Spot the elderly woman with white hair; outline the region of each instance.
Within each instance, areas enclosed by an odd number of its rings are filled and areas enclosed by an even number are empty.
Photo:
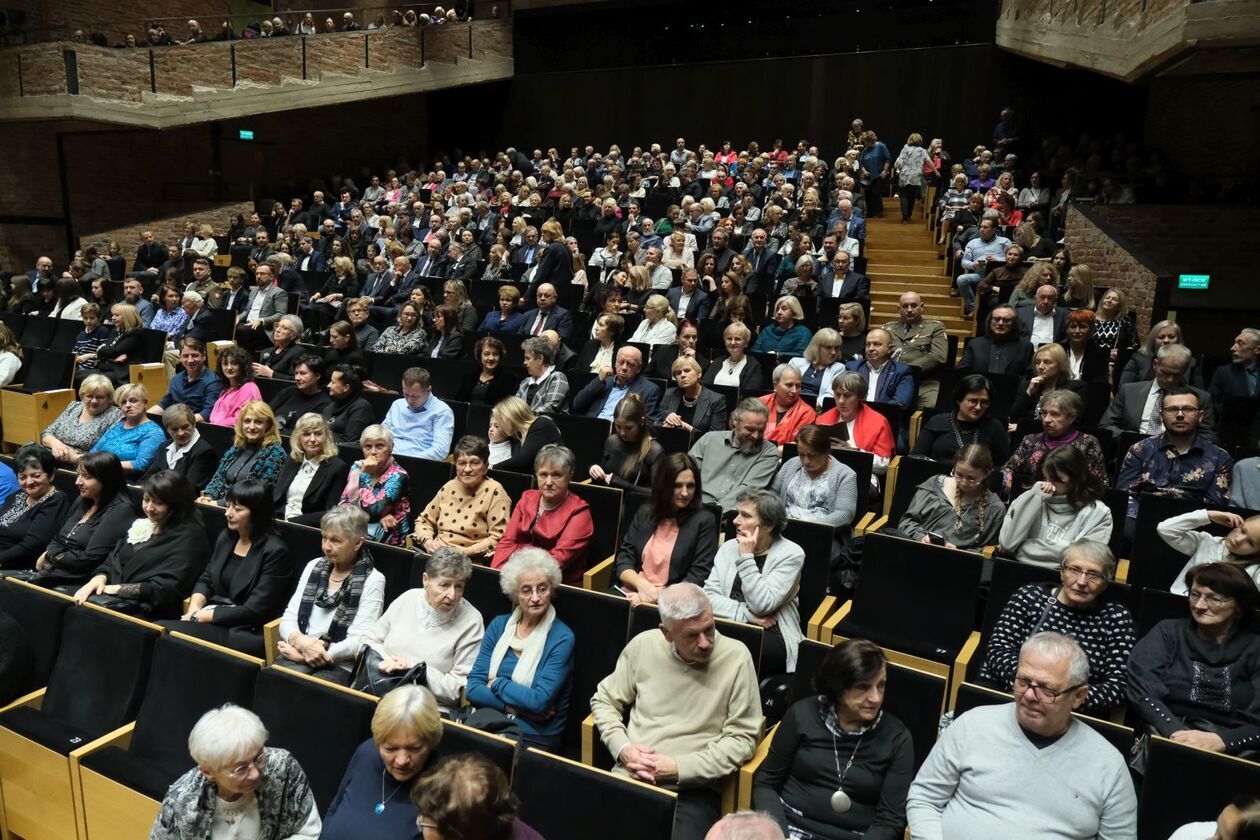
[[[760,673],[768,675],[795,671],[798,646],[803,637],[800,623],[798,593],[801,571],[805,558],[803,548],[781,536],[788,519],[783,500],[772,491],[745,489],[736,497],[735,538],[724,543],[718,551],[704,588],[717,617],[761,626],[765,630]]]
[[[306,775],[296,759],[285,749],[266,747],[268,732],[259,717],[251,711],[230,703],[204,713],[188,737],[189,753],[197,766],[178,778],[168,790],[150,834],[150,840],[175,840],[235,838],[276,838],[317,840],[321,835],[322,823]]]
[[[369,515],[368,537],[375,541],[400,546],[411,532],[409,481],[407,471],[393,459],[394,437],[389,428],[378,423],[366,428],[359,438],[364,457],[351,465],[346,485],[340,499],[339,505],[358,506]]]
[[[438,705],[431,692],[419,685],[402,685],[387,693],[378,703],[371,722],[371,738],[362,743],[351,758],[336,794],[325,816],[321,840],[392,840],[417,837],[416,821],[418,814],[407,793],[422,772],[442,736],[442,724]]]
[[[752,347],[752,352],[763,353],[777,353],[781,357],[802,355],[811,339],[810,330],[803,324],[804,312],[799,299],[791,295],[784,295],[776,302],[770,323],[761,331]]]
[[[475,723],[479,718],[491,718],[512,723],[513,729],[495,731],[517,738],[523,744],[557,752],[565,730],[574,662],[575,635],[556,615],[552,600],[561,582],[560,566],[544,549],[528,547],[515,552],[501,569],[500,588],[514,604],[511,614],[495,617],[487,628],[467,684],[467,700],[476,709],[469,718]]]
[[[441,546],[427,559],[421,587],[406,591],[395,600],[364,636],[353,687],[379,695],[393,687],[398,678],[413,679],[424,684],[432,692],[444,712],[457,707],[484,634],[484,625],[480,612],[463,598],[466,583],[471,573],[471,560],[451,546]],[[423,670],[414,671],[422,662]]]
[[[632,343],[652,345],[670,345],[675,343],[677,332],[677,317],[667,298],[660,294],[652,294],[645,303],[643,311],[644,317],[629,340]]]
[[[281,620],[277,664],[341,684],[349,683],[351,667],[364,636],[381,615],[384,601],[385,580],[365,546],[368,521],[366,513],[358,508],[343,506],[328,511],[320,521],[323,555],[306,564]]]

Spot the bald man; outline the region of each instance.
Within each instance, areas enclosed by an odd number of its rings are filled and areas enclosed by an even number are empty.
[[[572,413],[612,421],[617,404],[631,392],[642,396],[651,424],[660,424],[663,419],[659,410],[661,395],[660,387],[641,375],[643,364],[642,352],[636,347],[624,346],[617,353],[613,370],[602,369],[597,378],[590,381],[572,400]]]
[[[886,323],[883,328],[888,332],[893,344],[893,361],[919,369],[916,408],[935,408],[940,385],[940,370],[947,360],[948,343],[945,326],[941,321],[923,318],[923,301],[918,293],[911,291],[903,294],[899,300],[900,319]]]
[[[705,836],[705,840],[783,840],[784,834],[772,818],[763,813],[748,811],[739,811],[725,816],[715,824]]]

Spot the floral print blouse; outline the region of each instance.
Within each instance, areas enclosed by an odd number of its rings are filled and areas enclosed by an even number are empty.
[[[412,528],[408,473],[395,461],[391,460],[385,470],[376,477],[362,470],[362,461],[356,461],[351,468],[347,485],[339,501],[339,505],[356,505],[369,514],[369,538],[390,545],[401,546]],[[380,521],[387,516],[392,516],[397,521],[394,528],[385,530]]]

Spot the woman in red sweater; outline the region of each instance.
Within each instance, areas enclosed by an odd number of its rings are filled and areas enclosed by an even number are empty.
[[[498,544],[491,564],[492,568],[501,568],[517,549],[533,546],[546,550],[559,564],[563,572],[563,582],[580,586],[588,563],[588,554],[594,529],[589,507],[586,502],[568,491],[575,467],[575,456],[569,448],[558,444],[549,444],[542,448],[535,460],[535,476],[538,489],[525,491],[513,511],[505,532]]]
[[[848,447],[870,452],[874,455],[872,483],[876,483],[876,477],[885,473],[894,451],[894,439],[888,420],[879,412],[864,405],[867,392],[867,380],[855,371],[849,371],[833,378],[832,385],[836,406],[819,416],[816,423],[821,426],[844,424],[847,431]]]

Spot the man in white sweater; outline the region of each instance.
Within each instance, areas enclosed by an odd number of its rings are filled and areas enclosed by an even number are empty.
[[[1078,643],[1060,634],[1044,632],[1033,635],[1023,645],[1014,684],[1015,704],[978,707],[960,716],[936,743],[908,792],[907,814],[912,840],[1004,840],[1017,836],[1025,840],[1136,840],[1136,799],[1124,757],[1101,736],[1071,714],[1085,699],[1088,688],[1088,660]]]
[[[617,762],[614,772],[667,788],[678,792],[673,840],[701,840],[720,816],[720,781],[752,756],[761,722],[759,690],[751,655],[743,643],[718,635],[709,599],[696,584],[682,583],[664,588],[657,599],[661,617],[660,631],[643,632],[626,644],[613,673],[600,682],[590,705],[601,739]]]

